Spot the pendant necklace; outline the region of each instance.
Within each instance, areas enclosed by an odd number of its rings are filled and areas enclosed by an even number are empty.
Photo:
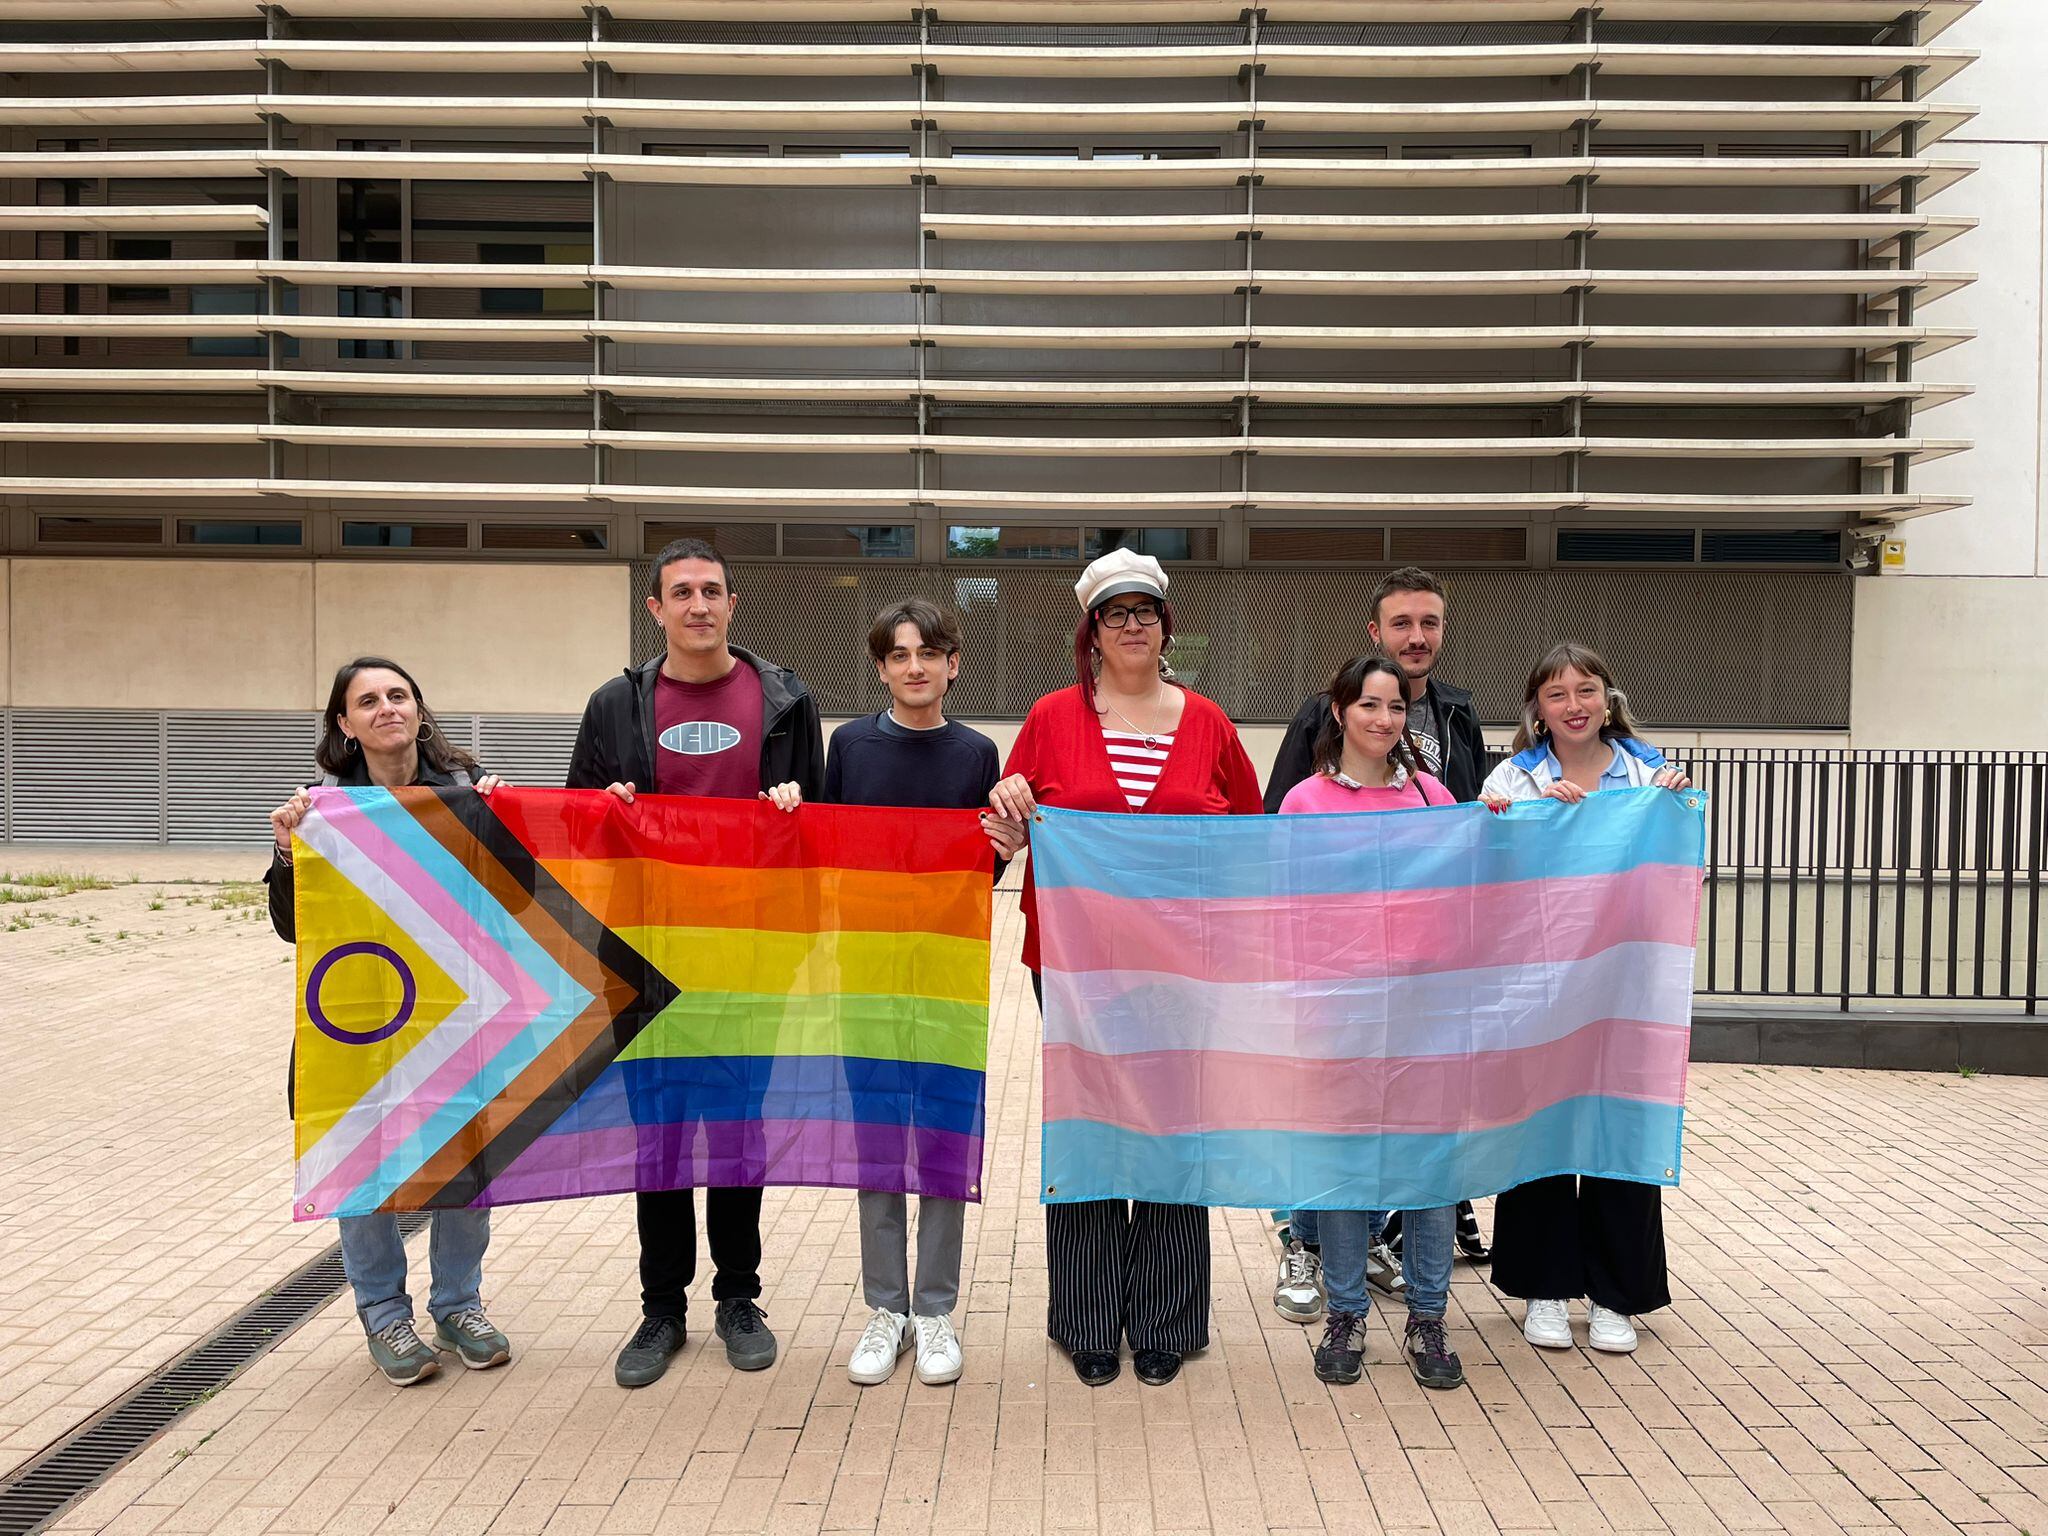
[[[1147,750],[1157,750],[1158,744],[1156,735],[1143,730],[1104,696],[1102,701],[1105,707],[1142,739],[1144,745]],[[1156,691],[1153,697],[1156,705],[1158,695]]]

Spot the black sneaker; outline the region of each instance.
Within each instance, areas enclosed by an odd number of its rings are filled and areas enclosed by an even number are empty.
[[[1315,1352],[1315,1374],[1323,1382],[1346,1385],[1355,1383],[1360,1379],[1366,1335],[1366,1314],[1343,1312],[1332,1309],[1327,1315],[1323,1339]]]
[[[777,1341],[765,1322],[765,1312],[750,1298],[730,1298],[718,1303],[715,1318],[715,1333],[725,1342],[728,1361],[735,1369],[749,1371],[766,1369],[774,1363],[777,1355]]]
[[[1465,1380],[1460,1359],[1449,1349],[1443,1319],[1417,1316],[1411,1313],[1407,1321],[1403,1343],[1403,1354],[1416,1381],[1424,1387],[1434,1389],[1451,1389],[1463,1384]]]
[[[665,1372],[671,1359],[683,1349],[686,1333],[683,1319],[672,1317],[645,1318],[619,1354],[615,1366],[615,1381],[623,1388],[637,1388],[656,1382]]]
[[[1482,1239],[1473,1206],[1470,1201],[1460,1201],[1457,1206],[1456,1221],[1456,1245],[1463,1258],[1472,1264],[1487,1264],[1491,1257],[1490,1249]]]

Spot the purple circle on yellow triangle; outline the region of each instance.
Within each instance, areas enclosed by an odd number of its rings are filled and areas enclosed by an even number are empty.
[[[314,966],[307,979],[305,1001],[308,1019],[323,1033],[340,1043],[355,1045],[376,1043],[394,1035],[410,1020],[417,1001],[417,986],[410,968],[399,954],[387,945],[371,941],[354,941],[339,945],[327,952]],[[337,961],[354,955],[371,955],[386,960],[397,973],[402,985],[401,997],[395,1014],[389,1022],[369,1031],[352,1031],[337,1024],[327,1016],[320,1004],[321,988],[329,971]]]

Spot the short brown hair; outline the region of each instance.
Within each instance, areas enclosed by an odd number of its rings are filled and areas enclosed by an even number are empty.
[[[906,622],[915,626],[923,642],[948,654],[958,654],[962,648],[962,638],[957,618],[950,612],[923,598],[912,597],[886,607],[878,613],[870,630],[867,642],[871,658],[878,663],[885,661],[895,644],[895,631]]]
[[[1405,566],[1392,571],[1382,577],[1372,593],[1368,611],[1371,622],[1376,625],[1380,622],[1381,605],[1386,597],[1400,593],[1427,593],[1436,595],[1443,600],[1448,611],[1448,595],[1440,579],[1430,572],[1416,566]]]

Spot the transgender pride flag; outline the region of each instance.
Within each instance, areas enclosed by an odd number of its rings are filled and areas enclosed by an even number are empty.
[[[1044,981],[1043,1201],[1116,1197],[1256,1208],[1417,1209],[1485,1195],[1546,1175],[1573,1172],[1658,1184],[1677,1183],[1704,835],[1704,795],[1646,789],[1600,792],[1576,807],[1538,800],[1497,815],[1475,806],[1348,815],[1206,816],[1107,815],[1045,809],[1032,834]]]

